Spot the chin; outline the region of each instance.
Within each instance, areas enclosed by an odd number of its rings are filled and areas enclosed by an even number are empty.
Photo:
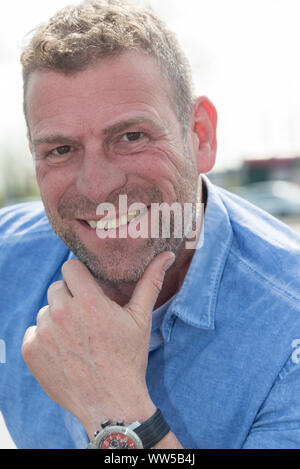
[[[88,249],[72,229],[72,231],[57,232],[58,235],[74,254],[89,270],[98,282],[101,283],[114,285],[122,283],[136,283],[143,274],[147,266],[154,257],[153,253],[144,247],[140,252],[129,252],[124,245],[120,245],[118,249],[111,251],[105,249],[100,253],[95,253]]]
[[[81,259],[100,283],[115,286],[123,284],[134,284],[138,282],[144,273],[148,266],[156,256],[163,252],[168,251],[176,252],[178,245],[178,240],[173,240],[173,244],[169,241],[156,239],[154,243],[151,239],[142,249],[142,247],[133,253],[124,251],[116,251],[108,257],[103,256],[99,258],[95,256],[88,258],[86,256]]]
[[[102,268],[101,270],[93,270],[89,268],[92,273],[99,283],[108,285],[115,286],[123,284],[134,284],[138,282],[145,271],[146,267],[138,266],[135,269],[135,266],[131,265],[127,267],[123,264],[121,267],[115,266],[113,268],[110,266],[106,268]]]
[[[119,284],[130,284],[137,283],[145,271],[147,267],[156,256],[161,253],[169,250],[175,252],[181,241],[173,238],[169,239],[154,239],[148,238],[143,244],[137,243],[135,251],[130,248],[124,242],[116,244],[113,250],[103,249],[103,252],[95,253],[88,249],[72,227],[65,227],[59,226],[50,219],[53,228],[56,233],[75,255],[89,270],[98,282],[104,284],[113,286]]]

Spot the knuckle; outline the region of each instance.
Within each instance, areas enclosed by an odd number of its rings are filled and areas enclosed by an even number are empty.
[[[33,354],[33,349],[32,345],[27,343],[23,343],[21,350],[22,355],[25,362],[30,361],[31,358],[32,360]]]
[[[162,279],[156,277],[151,279],[151,284],[153,289],[156,293],[160,293],[161,289],[162,289],[163,283]]]
[[[33,328],[29,328],[26,332],[23,341],[22,345],[21,350],[22,355],[25,361],[29,360],[34,356],[35,352],[35,342],[36,334],[34,333]]]
[[[133,317],[135,317],[136,313],[136,312],[141,310],[141,305],[139,303],[132,301],[131,302],[131,303],[126,305],[125,307],[124,307],[127,312]]]
[[[57,281],[53,283],[52,283],[48,289],[48,293],[49,292],[53,290],[57,290],[55,289],[62,288],[64,285],[64,281]]]
[[[47,305],[40,309],[37,315],[37,323],[38,325],[42,322],[43,318],[48,313],[49,309],[49,305]]]

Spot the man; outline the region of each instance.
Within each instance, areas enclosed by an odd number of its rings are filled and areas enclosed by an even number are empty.
[[[213,105],[206,97],[194,97],[187,63],[173,35],[152,12],[119,0],[100,0],[64,9],[37,30],[22,54],[24,85],[24,106],[30,148],[33,155],[43,203],[23,204],[1,210],[1,334],[7,348],[7,363],[1,366],[0,406],[13,439],[20,448],[85,448],[90,441],[90,448],[300,448],[300,408],[298,400],[300,377],[299,237],[286,226],[242,200],[212,185],[204,175],[215,166],[217,114]],[[171,224],[170,236],[152,236],[154,205],[161,204],[195,207],[199,200],[206,206],[202,234],[197,248],[189,249],[185,234],[175,237],[175,223]],[[120,209],[120,198],[126,196],[129,206],[139,202],[146,210]],[[138,225],[147,225],[146,236],[130,237],[130,230]],[[104,222],[102,204],[109,204],[116,212]],[[189,217],[189,227],[195,227],[196,215]],[[127,437],[121,430],[130,427]]]

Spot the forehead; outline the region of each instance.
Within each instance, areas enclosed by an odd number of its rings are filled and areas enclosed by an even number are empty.
[[[155,59],[143,53],[137,52],[126,52],[117,57],[103,59],[92,67],[80,72],[69,74],[53,71],[35,71],[29,78],[26,95],[27,120],[32,131],[43,121],[48,122],[54,119],[75,119],[85,122],[89,115],[91,119],[99,118],[99,114],[108,119],[123,112],[137,111],[150,112],[154,118],[156,113],[158,118],[170,118],[172,111],[172,103],[170,87]]]

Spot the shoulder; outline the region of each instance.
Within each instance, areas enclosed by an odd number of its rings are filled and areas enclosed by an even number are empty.
[[[0,211],[0,239],[4,239],[14,237],[31,235],[34,233],[46,233],[50,234],[53,232],[45,212],[44,207],[41,201],[34,202],[23,203],[2,208]]]
[[[231,252],[235,259],[251,276],[256,278],[267,290],[271,290],[282,297],[291,301],[299,308],[300,292],[300,235],[285,224],[243,199],[223,189],[217,188],[220,197],[226,209],[233,232],[233,240]]]
[[[42,292],[60,268],[62,264],[68,257],[70,251],[60,238],[56,234],[53,230],[48,220],[42,202],[34,202],[21,204],[4,208],[0,210],[0,274],[1,280],[0,305],[9,302],[10,308],[14,303],[11,295],[12,285],[16,296],[16,300],[30,291],[32,297],[35,290],[39,296],[39,286]]]
[[[51,226],[47,216],[42,202],[38,201],[19,204],[2,208],[0,211],[0,255],[1,259],[19,256],[33,257],[46,250],[52,250],[53,254],[57,251],[66,251],[67,247],[54,231]]]

